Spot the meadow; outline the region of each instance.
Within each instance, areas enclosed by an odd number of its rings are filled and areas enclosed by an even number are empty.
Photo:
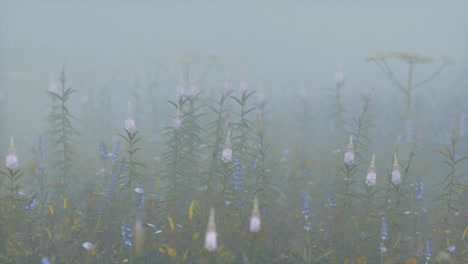
[[[218,66],[216,60],[187,55],[176,60],[178,72],[160,71],[173,77],[163,82],[156,78],[143,81],[144,89],[135,89],[127,104],[111,105],[112,85],[88,90],[87,100],[80,100],[79,91],[67,83],[73,73],[64,66],[57,78],[51,74],[47,103],[47,117],[42,120],[44,131],[29,131],[35,138],[28,154],[16,150],[24,141],[1,130],[0,140],[9,146],[0,169],[0,263],[345,263],[468,263],[468,146],[466,118],[466,82],[450,88],[451,94],[441,106],[426,90],[443,73],[450,72],[453,61],[448,58],[431,58],[414,52],[380,52],[363,59],[381,69],[381,79],[392,85],[392,92],[383,94],[374,86],[352,87],[347,83],[346,69],[338,68],[329,86],[313,90],[293,84],[272,100],[267,87],[250,87],[249,71],[240,66],[223,68],[224,74],[214,74],[209,70]],[[416,70],[423,64],[431,64],[434,70],[427,76],[415,75]],[[143,98],[155,103],[142,104]],[[20,111],[21,101],[14,106]]]

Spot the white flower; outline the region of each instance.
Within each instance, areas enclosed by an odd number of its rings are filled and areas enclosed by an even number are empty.
[[[376,174],[375,159],[375,155],[373,154],[372,160],[370,165],[368,169],[368,171],[366,177],[366,185],[371,186],[372,186],[376,185]]]
[[[250,226],[249,231],[255,233],[259,232],[261,227],[260,213],[259,212],[258,205],[258,201],[256,197],[254,199],[254,206],[250,220]]]
[[[210,213],[209,221],[205,238],[205,247],[207,251],[211,252],[216,250],[217,248],[217,237],[215,219],[214,221],[215,212],[214,208],[211,208]]]

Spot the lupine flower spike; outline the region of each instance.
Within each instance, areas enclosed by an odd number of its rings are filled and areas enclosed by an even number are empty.
[[[256,233],[260,231],[261,223],[260,217],[260,213],[258,207],[258,201],[256,196],[254,199],[254,206],[250,220],[250,226],[249,231],[253,233]]]
[[[125,121],[125,128],[128,132],[133,133],[135,130],[135,122],[131,106],[130,102],[128,102],[128,106],[127,119]]]
[[[396,151],[394,154],[394,162],[391,174],[391,180],[394,185],[397,185],[401,184],[401,174],[398,161]]]
[[[178,129],[179,131],[182,125],[182,121],[180,112],[180,108],[178,108],[174,119],[173,120],[173,126],[174,130],[178,131]]]
[[[215,209],[211,208],[210,212],[209,221],[206,233],[205,240],[205,247],[207,251],[211,252],[216,250],[217,248],[217,237],[215,219],[214,221],[215,213]]]
[[[375,154],[373,154],[371,163],[368,169],[366,177],[366,185],[371,186],[377,185],[376,184],[376,175],[375,158]]]
[[[229,76],[228,71],[230,70],[227,70],[223,81],[221,83],[221,92],[224,94],[222,95],[226,95],[230,90]]]
[[[6,157],[6,167],[9,169],[13,170],[17,168],[18,166],[18,156],[16,155],[16,151],[13,138],[11,138],[10,141],[10,145],[8,153]]]
[[[353,165],[354,163],[355,156],[354,152],[354,148],[352,138],[352,136],[350,136],[349,141],[349,143],[346,150],[344,157],[344,163],[349,166]]]
[[[230,136],[230,131],[228,131],[227,139],[226,140],[225,145],[222,152],[222,156],[221,158],[224,163],[231,162],[232,158],[232,150]]]

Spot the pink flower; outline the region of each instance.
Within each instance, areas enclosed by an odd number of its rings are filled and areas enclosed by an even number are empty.
[[[376,184],[376,174],[375,159],[375,155],[373,154],[371,163],[368,169],[366,177],[366,185],[371,186],[377,185]]]
[[[8,153],[6,157],[6,167],[9,169],[13,170],[17,168],[18,166],[18,156],[16,155],[16,151],[13,138],[11,138],[10,143],[10,147]]]
[[[232,158],[232,151],[230,137],[230,132],[229,130],[228,135],[225,144],[225,145],[222,151],[222,156],[221,158],[224,163],[231,162]]]
[[[180,130],[180,129],[182,125],[182,120],[180,116],[180,112],[179,109],[176,113],[176,115],[174,119],[173,120],[173,126],[174,130]]]
[[[132,133],[134,132],[136,128],[135,126],[135,122],[132,111],[130,102],[128,102],[127,120],[126,118],[125,122],[125,128],[128,132]]]
[[[394,185],[398,185],[401,184],[402,180],[401,179],[401,174],[398,161],[396,151],[394,154],[394,162],[391,174],[391,178],[392,182]]]
[[[179,79],[177,89],[177,96],[180,100],[184,95],[184,88],[182,79]]]
[[[215,219],[214,221],[215,213],[215,209],[211,207],[209,221],[206,234],[205,237],[205,247],[207,251],[211,252],[216,250],[217,248],[217,237]]]
[[[256,233],[260,231],[261,225],[260,215],[258,207],[258,201],[256,197],[254,199],[254,206],[250,220],[250,226],[249,231],[253,233]]]
[[[346,150],[344,157],[344,163],[349,166],[353,165],[355,157],[354,150],[353,142],[352,140],[352,136],[350,136],[349,143]]]

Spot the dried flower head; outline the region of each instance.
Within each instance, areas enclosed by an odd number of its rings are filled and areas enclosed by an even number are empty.
[[[376,174],[375,159],[375,155],[373,154],[371,163],[368,169],[366,177],[366,185],[371,186],[377,185],[376,184]]]
[[[349,166],[353,165],[354,163],[355,156],[354,152],[354,148],[352,138],[352,136],[350,136],[349,141],[349,143],[346,150],[344,157],[344,163]]]
[[[398,185],[401,184],[402,180],[401,178],[401,174],[396,152],[394,154],[394,162],[391,174],[391,178],[392,182],[394,185]]]
[[[6,167],[9,169],[13,170],[17,168],[18,166],[18,156],[16,155],[16,151],[13,138],[11,138],[10,141],[10,145],[8,153],[6,157]]]
[[[210,212],[209,221],[205,237],[205,247],[207,251],[211,252],[216,250],[217,248],[217,237],[216,226],[214,216],[215,218],[215,209],[211,208]]]

